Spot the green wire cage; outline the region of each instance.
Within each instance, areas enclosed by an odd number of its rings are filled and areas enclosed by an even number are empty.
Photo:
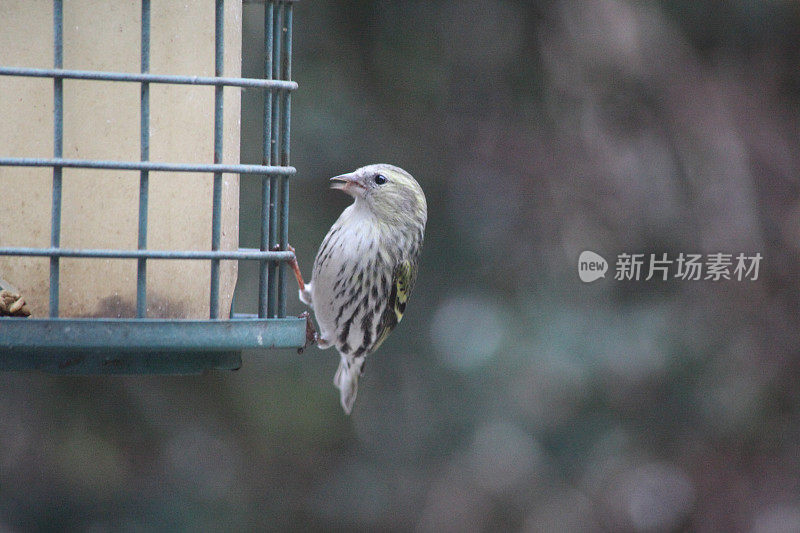
[[[210,369],[237,369],[241,364],[241,352],[246,349],[303,347],[306,337],[306,318],[286,317],[286,287],[287,263],[295,256],[288,245],[289,177],[296,172],[289,164],[291,95],[298,85],[291,78],[293,4],[289,1],[261,1],[264,5],[264,79],[224,77],[225,4],[242,0],[214,0],[214,76],[151,74],[151,0],[141,0],[141,72],[119,72],[63,69],[64,0],[52,0],[53,68],[45,69],[14,65],[0,65],[0,76],[52,79],[53,125],[53,154],[51,158],[32,157],[37,154],[0,154],[0,178],[13,175],[14,169],[31,166],[52,169],[52,192],[49,247],[1,246],[0,257],[38,257],[49,261],[49,311],[47,317],[0,317],[0,370],[38,369],[58,373],[85,374],[108,373],[195,373]],[[138,241],[135,249],[63,247],[61,241],[63,185],[68,178],[63,169],[111,169],[138,175]],[[139,85],[140,160],[71,159],[64,156],[64,80],[80,80]],[[151,85],[205,86],[214,91],[213,161],[203,164],[176,161],[164,162],[150,160]],[[210,249],[168,250],[148,247],[148,203],[152,198],[150,172],[197,173],[213,176]],[[60,276],[65,258],[136,261],[135,314],[128,318],[80,318],[59,316]],[[206,261],[210,266],[210,284],[208,288],[208,317],[204,319],[148,318],[148,264],[157,260]],[[264,92],[261,164],[222,164],[224,92],[243,88]],[[236,174],[261,179],[260,248],[220,249],[223,174]],[[224,261],[256,261],[259,265],[258,308],[249,313],[229,313],[220,306],[220,264]],[[31,127],[20,123],[17,128]]]

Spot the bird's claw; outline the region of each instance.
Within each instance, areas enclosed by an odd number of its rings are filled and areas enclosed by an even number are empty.
[[[284,251],[281,246],[281,245],[278,244],[273,246],[270,249],[270,251]],[[291,251],[289,252],[295,253],[295,248],[287,243],[286,250],[287,251]]]
[[[295,255],[289,261],[289,265],[292,269],[298,284],[299,290],[301,291],[305,290],[305,284],[301,274],[297,260]],[[296,249],[287,243],[286,249],[294,254]],[[282,251],[281,245],[276,245],[269,250],[274,251]]]
[[[297,350],[298,355],[302,354],[309,345],[317,343],[319,336],[310,317],[310,314],[306,311],[297,316],[300,318],[306,318],[306,338],[305,343],[302,347]]]

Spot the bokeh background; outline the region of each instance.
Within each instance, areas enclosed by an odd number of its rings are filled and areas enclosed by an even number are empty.
[[[800,54],[800,10],[794,1],[526,1],[392,2],[309,0],[295,6],[294,77],[301,86],[293,98],[292,163],[299,169],[291,191],[291,239],[307,277],[319,242],[348,199],[327,189],[327,178],[372,162],[392,162],[413,173],[426,191],[430,214],[419,280],[403,323],[369,362],[352,417],[343,416],[331,381],[338,359],[332,350],[247,352],[241,371],[190,377],[80,378],[24,373],[0,375],[0,529],[319,530],[520,531],[723,531],[786,532],[800,530],[800,150]],[[588,248],[612,261],[620,253],[760,253],[764,256],[758,281],[615,281],[612,276],[584,285],[577,277],[577,255]],[[261,76],[261,6],[245,5],[244,76]],[[243,162],[259,161],[260,95],[243,93]],[[242,245],[257,246],[258,183],[242,184]],[[256,271],[242,268],[237,306],[254,306]],[[303,310],[292,296],[291,312]]]

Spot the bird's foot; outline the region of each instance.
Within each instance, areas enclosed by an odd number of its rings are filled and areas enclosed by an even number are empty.
[[[297,261],[296,256],[289,259],[289,264],[293,271],[297,281],[300,291],[305,291],[305,284]],[[281,251],[281,245],[277,245],[273,247],[272,246],[271,251]],[[291,245],[287,244],[287,250],[295,254],[295,249]]]
[[[309,313],[306,311],[297,316],[300,318],[306,318],[306,338],[305,343],[302,347],[297,350],[298,355],[302,354],[309,345],[317,343],[319,336],[315,328],[312,320]]]

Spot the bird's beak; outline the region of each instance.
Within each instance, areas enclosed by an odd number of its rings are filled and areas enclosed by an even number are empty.
[[[337,176],[330,179],[330,187],[333,189],[341,190],[349,194],[354,196],[366,188],[361,183],[358,176],[354,173],[350,173]]]

